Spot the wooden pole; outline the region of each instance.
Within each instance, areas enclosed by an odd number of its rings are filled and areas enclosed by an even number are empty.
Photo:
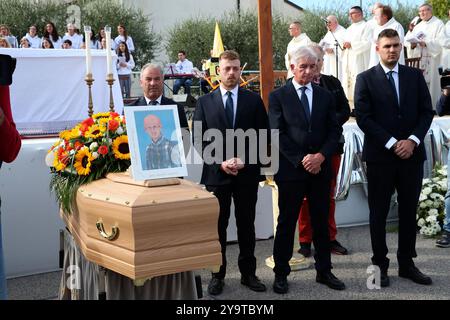
[[[258,25],[259,47],[260,78],[260,94],[264,102],[266,109],[268,109],[268,97],[274,86],[273,63],[272,36],[272,23],[271,0],[258,0]]]

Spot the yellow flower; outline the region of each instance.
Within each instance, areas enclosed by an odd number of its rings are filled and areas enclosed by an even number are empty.
[[[98,113],[93,115],[92,118],[94,119],[105,118],[109,118],[110,114],[109,112],[104,112],[102,113]]]
[[[112,148],[114,154],[117,159],[128,160],[130,159],[130,154],[128,142],[128,137],[127,135],[123,135],[118,137],[113,141]]]
[[[92,125],[86,133],[85,136],[86,138],[90,138],[95,139],[103,136],[103,131],[104,133],[106,129],[101,129],[103,128],[98,125]]]
[[[60,162],[57,156],[55,156],[53,160],[53,167],[54,167],[56,171],[61,171],[65,169],[66,168],[66,164],[64,162]]]
[[[91,170],[91,166],[92,162],[94,159],[86,146],[77,152],[75,156],[75,161],[74,166],[79,176],[80,175],[87,175],[89,174]]]
[[[98,124],[101,129],[104,129],[105,132],[108,124],[109,118],[101,118],[99,119],[98,120]]]
[[[59,135],[60,138],[66,140],[70,140],[71,134],[71,130],[63,130],[65,131],[61,131]]]

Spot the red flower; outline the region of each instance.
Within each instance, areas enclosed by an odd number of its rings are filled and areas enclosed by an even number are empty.
[[[119,114],[115,112],[111,112],[110,114],[111,118],[121,117],[120,116]]]
[[[110,131],[115,131],[119,126],[119,122],[115,120],[109,120],[108,125]]]
[[[97,149],[99,150],[97,150],[99,154],[103,155],[107,155],[109,151],[107,146],[103,145],[102,145]]]
[[[76,141],[74,145],[74,147],[77,151],[78,150],[82,147],[83,147],[83,143],[79,141]]]
[[[80,126],[80,130],[84,137],[84,133],[89,130],[89,127],[94,124],[94,122],[93,118],[87,118],[82,122]]]

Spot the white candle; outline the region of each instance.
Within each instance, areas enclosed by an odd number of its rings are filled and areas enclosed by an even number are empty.
[[[91,28],[90,26],[86,26],[84,27],[85,35],[85,40],[86,60],[86,74],[92,74],[92,60],[90,44],[91,44]]]
[[[112,74],[112,64],[111,45],[111,27],[107,26],[105,26],[105,32],[106,42],[107,60],[107,75]]]

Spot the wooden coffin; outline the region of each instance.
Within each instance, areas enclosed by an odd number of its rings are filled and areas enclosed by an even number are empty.
[[[153,187],[148,187],[141,185],[128,184],[123,174],[110,174],[107,178],[95,181],[78,189],[76,199],[76,205],[72,214],[61,214],[67,226],[87,259],[97,264],[135,280],[138,280],[185,271],[206,268],[217,270],[222,262],[220,244],[218,240],[217,225],[219,210],[218,201],[214,196],[195,183],[181,179],[174,179],[179,184]],[[128,177],[129,183],[133,183]]]

